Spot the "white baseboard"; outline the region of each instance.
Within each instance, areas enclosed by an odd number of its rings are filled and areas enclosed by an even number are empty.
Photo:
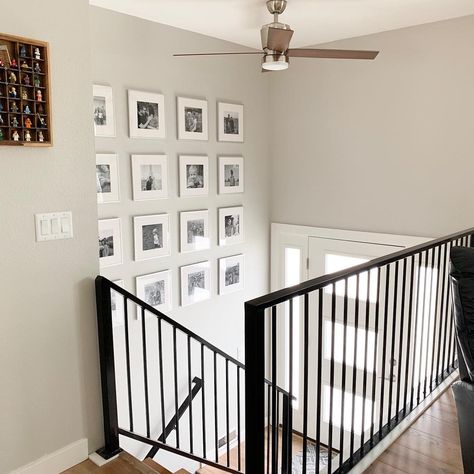
[[[70,468],[82,462],[88,458],[88,443],[87,439],[81,439],[66,446],[50,454],[46,455],[35,461],[15,470],[10,472],[10,474],[58,474],[65,470]]]

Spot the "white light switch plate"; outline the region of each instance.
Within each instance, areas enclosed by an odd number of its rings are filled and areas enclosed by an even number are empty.
[[[65,212],[57,212],[51,213],[35,214],[36,240],[38,242],[50,240],[69,239],[73,238],[73,233],[72,214],[69,210]]]

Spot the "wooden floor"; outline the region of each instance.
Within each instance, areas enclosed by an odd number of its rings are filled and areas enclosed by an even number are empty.
[[[463,473],[460,445],[455,404],[452,392],[448,389],[408,430],[378,458],[374,464],[367,469],[366,473],[388,474],[407,473],[412,474],[439,473],[452,474]]]

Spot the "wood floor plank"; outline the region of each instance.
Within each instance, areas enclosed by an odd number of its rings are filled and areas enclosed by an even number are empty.
[[[448,442],[455,444],[459,444],[459,433],[457,425],[453,425],[452,423],[448,423],[439,420],[428,415],[425,414],[415,422],[412,426],[413,428],[428,434],[434,435],[439,437]]]
[[[364,471],[367,474],[407,474],[403,471],[401,471],[392,466],[388,465],[381,461],[376,461],[376,462],[369,467],[369,468]]]

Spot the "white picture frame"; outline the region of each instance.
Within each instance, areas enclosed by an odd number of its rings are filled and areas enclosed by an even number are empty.
[[[209,261],[207,261],[181,267],[181,305],[186,306],[210,299],[211,295],[211,270]]]
[[[222,246],[235,244],[243,242],[244,238],[243,206],[234,207],[219,208],[219,245]]]
[[[231,293],[242,290],[244,287],[244,254],[240,254],[234,256],[219,258],[219,294],[222,295]]]
[[[209,210],[199,210],[197,211],[188,211],[180,213],[180,249],[182,253],[190,252],[208,249],[210,248],[209,225]]]
[[[180,197],[191,197],[207,195],[209,194],[209,161],[208,156],[197,156],[181,155],[179,158],[179,170],[180,192]]]
[[[219,194],[223,194],[244,193],[244,162],[243,157],[239,156],[233,157],[225,157],[221,156],[218,161],[219,163]]]
[[[136,277],[136,291],[137,297],[144,301],[151,306],[161,312],[167,312],[172,310],[172,292],[171,288],[172,280],[170,270],[162,271]]]
[[[99,247],[98,252],[100,265],[100,269],[108,267],[122,264],[122,243],[121,222],[120,218],[112,218],[110,219],[103,219],[98,221],[98,231]]]
[[[154,215],[138,216],[134,217],[134,239],[135,261],[145,260],[162,257],[170,255],[170,219],[169,214],[158,214]]]
[[[196,140],[207,141],[209,137],[208,128],[208,102],[204,99],[195,99],[183,97],[177,97],[177,104],[178,130],[178,139],[183,140]]]
[[[119,327],[124,325],[124,318],[125,314],[124,307],[124,297],[113,289],[111,289],[111,303],[112,319],[113,327]],[[122,288],[124,288],[124,279],[114,280],[113,283]]]
[[[168,164],[167,155],[153,155],[131,154],[132,177],[133,199],[137,201],[165,199],[168,198]]]
[[[223,142],[244,142],[244,106],[240,104],[235,104],[223,102],[218,102],[218,109],[217,113],[218,119],[218,141]]]
[[[119,167],[118,154],[96,154],[96,181],[97,201],[99,204],[116,202],[120,202],[120,190]]]
[[[159,139],[166,137],[166,120],[164,96],[158,93],[138,91],[136,90],[128,90],[129,126],[129,132],[130,138]]]
[[[93,86],[93,112],[94,132],[96,137],[116,137],[114,106],[113,99],[113,91],[111,86],[95,84]]]

